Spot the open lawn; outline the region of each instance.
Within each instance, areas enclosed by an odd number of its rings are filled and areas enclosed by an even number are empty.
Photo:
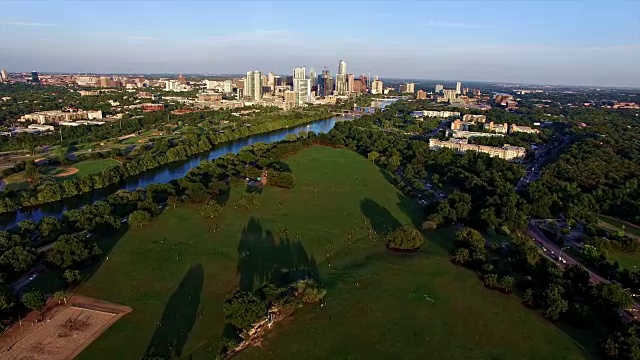
[[[244,190],[235,187],[222,214],[217,220],[205,220],[199,213],[200,205],[184,205],[174,209],[167,208],[145,228],[129,229],[121,238],[101,243],[107,256],[92,277],[77,290],[81,294],[130,306],[134,311],[111,327],[81,354],[78,359],[139,359],[146,353],[156,353],[168,358],[210,359],[218,352],[223,331],[222,305],[225,297],[238,287],[253,288],[281,274],[283,269],[305,269],[319,272],[328,292],[326,306],[312,305],[276,325],[276,329],[267,335],[261,348],[251,348],[237,357],[249,359],[408,359],[412,358],[455,359],[580,359],[588,357],[576,342],[557,327],[521,305],[517,298],[486,290],[473,273],[449,262],[446,248],[452,239],[450,229],[427,234],[426,248],[418,254],[405,255],[389,252],[371,231],[377,232],[422,218],[419,208],[390,185],[376,166],[354,152],[313,146],[287,160],[296,178],[296,188],[289,190],[268,187],[264,189],[258,209],[247,211],[236,205]]]
[[[640,253],[628,253],[620,251],[613,250],[609,250],[608,253],[608,257],[607,257],[609,261],[613,262],[617,261],[621,268],[626,268],[632,271],[640,270]]]
[[[625,234],[629,236],[640,240],[640,226],[636,225],[611,217],[600,215],[599,218],[599,225],[603,227],[604,229],[612,231],[624,231]]]
[[[53,176],[58,180],[62,181],[65,180],[70,180],[79,177],[91,175],[99,173],[108,168],[119,165],[121,163],[115,159],[105,158],[107,159],[86,160],[67,166],[45,167],[42,171],[42,173],[49,176]],[[73,171],[69,171],[70,168]],[[76,171],[72,169],[78,169]]]

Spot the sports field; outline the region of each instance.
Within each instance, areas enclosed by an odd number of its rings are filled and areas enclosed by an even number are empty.
[[[79,177],[91,175],[99,173],[108,168],[119,165],[120,161],[108,158],[106,159],[86,160],[67,166],[46,167],[42,172],[46,175],[53,176],[58,180],[70,180]]]
[[[587,356],[570,336],[521,305],[517,299],[484,289],[472,272],[450,264],[445,248],[452,237],[448,230],[427,234],[426,248],[418,254],[401,255],[387,251],[382,242],[368,234],[412,222],[412,217],[421,218],[418,207],[389,184],[376,166],[354,152],[313,146],[287,160],[296,178],[296,188],[289,190],[266,187],[256,210],[247,211],[236,205],[244,189],[235,188],[221,216],[211,223],[201,218],[197,204],[168,209],[145,228],[130,230],[113,244],[103,244],[108,256],[90,280],[80,287],[79,293],[132,307],[134,311],[115,324],[81,354],[78,359],[139,359],[146,353],[156,353],[168,358],[210,359],[218,352],[223,331],[222,305],[225,297],[237,287],[254,288],[281,271],[298,267],[317,268],[327,288],[327,303],[306,308],[279,324],[265,339],[261,348],[252,348],[237,357],[251,359],[371,359],[408,358],[581,359]]]

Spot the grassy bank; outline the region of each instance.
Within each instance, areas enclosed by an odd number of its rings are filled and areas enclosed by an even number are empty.
[[[505,296],[484,289],[473,273],[449,263],[446,249],[451,239],[450,229],[428,234],[426,248],[418,254],[402,255],[388,252],[374,234],[422,218],[418,207],[389,184],[382,173],[372,163],[353,152],[313,146],[287,160],[296,178],[296,188],[289,190],[265,187],[258,209],[247,211],[237,204],[245,189],[235,187],[221,216],[212,222],[201,217],[199,205],[183,205],[174,210],[169,207],[148,226],[128,230],[121,238],[102,244],[107,256],[93,276],[78,289],[82,294],[132,306],[134,311],[109,329],[80,355],[79,359],[138,359],[159,344],[170,344],[171,350],[166,354],[178,358],[209,359],[218,352],[223,331],[222,305],[225,297],[237,287],[254,288],[281,271],[301,266],[317,268],[328,291],[326,306],[310,306],[277,326],[266,337],[262,348],[252,348],[238,357],[250,359],[329,359],[447,358],[544,359],[578,359],[586,356],[572,338],[533,312],[524,308],[515,297]]]

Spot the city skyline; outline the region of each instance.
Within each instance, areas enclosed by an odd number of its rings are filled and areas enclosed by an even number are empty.
[[[341,11],[332,21],[353,21],[355,13],[366,20],[345,35],[334,29],[317,29],[295,14],[291,7],[278,4],[271,6],[261,3],[163,3],[163,7],[149,7],[147,3],[133,3],[126,13],[100,2],[74,3],[72,7],[48,2],[3,3],[4,18],[0,21],[0,36],[3,40],[0,62],[9,72],[130,73],[194,73],[241,74],[252,68],[284,74],[301,65],[322,69],[327,66],[334,74],[338,72],[336,60],[344,58],[352,74],[369,73],[385,78],[406,79],[445,79],[471,81],[614,87],[640,87],[640,45],[635,34],[640,33],[640,23],[635,16],[640,8],[636,3],[621,3],[615,9],[594,1],[577,8],[570,3],[554,3],[552,7],[534,3],[514,3],[496,13],[495,8],[500,3],[402,3],[392,7],[364,7],[361,2],[340,2]],[[388,29],[398,24],[394,19],[402,19],[405,25],[401,38]],[[263,20],[278,16],[278,26]],[[592,25],[599,22],[610,24],[605,28]],[[96,21],[92,14],[109,21]],[[242,18],[233,14],[249,14]]]

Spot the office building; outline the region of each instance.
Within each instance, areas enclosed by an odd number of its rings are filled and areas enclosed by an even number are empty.
[[[354,81],[355,79],[354,74],[347,74],[347,92],[350,93],[354,92]]]
[[[305,67],[300,67],[302,68],[294,68],[293,75],[293,80],[298,79],[305,79],[306,77],[306,71]]]
[[[418,90],[416,97],[416,99],[427,99],[427,94],[426,92],[422,90]]]
[[[262,76],[260,71],[254,70],[256,71],[251,71],[247,72],[247,73],[244,85],[244,97],[252,100],[259,101],[262,99]]]
[[[460,117],[460,112],[446,111],[424,110],[423,110],[419,111],[413,111],[412,114],[413,117],[437,117],[441,118]]]
[[[476,137],[502,137],[505,135],[503,134],[499,134],[483,132],[476,132],[461,130],[453,130],[453,134],[452,134],[454,138],[464,138],[468,139]]]
[[[461,82],[457,82],[456,85],[456,94],[459,94],[457,95],[461,94]]]
[[[337,74],[335,83],[336,95],[345,95],[348,93],[347,76],[346,74]]]
[[[457,96],[457,95],[455,90],[443,90],[444,96],[445,101],[454,102]]]
[[[31,82],[34,83],[38,83],[40,82],[38,74],[38,72],[34,71],[32,71],[31,74]]]
[[[507,134],[509,129],[509,127],[507,123],[500,124],[496,124],[492,121],[488,123],[484,123],[483,127],[485,131],[493,131],[496,133]]]
[[[42,111],[24,115],[17,120],[23,122],[30,121],[39,124],[56,124],[62,122],[68,122],[76,120],[97,119],[102,119],[103,115],[101,110],[89,111],[69,111],[54,110],[50,111]]]
[[[365,77],[363,76],[365,75],[361,75],[358,79],[354,79],[353,84],[353,90],[351,90],[355,93],[366,93],[368,90],[367,82]]]
[[[341,60],[339,61],[338,74],[346,75],[346,62],[344,60]]]
[[[441,148],[450,148],[460,154],[469,151],[474,151],[486,153],[493,157],[498,157],[507,160],[515,160],[524,158],[526,154],[526,150],[522,147],[512,146],[506,144],[502,147],[495,147],[472,144],[469,144],[467,139],[454,139],[447,141],[442,141],[432,137],[429,141],[429,146],[430,150],[437,150]]]
[[[8,74],[6,70],[7,69],[2,68],[2,70],[0,72],[0,82],[7,82],[9,79]]]
[[[399,92],[402,93],[414,93],[415,91],[415,84],[413,83],[407,83],[405,84],[401,84],[399,88]]]
[[[271,91],[274,91],[276,86],[275,79],[275,75],[273,72],[269,72],[267,78],[267,85],[271,87]]]
[[[440,93],[444,90],[444,86],[441,84],[437,84],[435,87],[435,93]]]
[[[294,79],[294,84],[295,102],[295,106],[302,106],[308,102],[309,102],[311,89],[310,83],[310,79]]]
[[[317,74],[314,68],[311,68],[309,72],[309,76],[310,82],[312,88],[317,86]]]
[[[516,132],[525,133],[529,133],[527,134],[536,133],[534,134],[540,133],[540,130],[531,127],[525,126],[515,125],[517,124],[511,124],[510,133],[518,133]]]
[[[384,89],[383,84],[383,82],[377,79],[377,76],[376,79],[372,82],[371,87],[371,93],[374,94],[383,94]]]
[[[487,118],[486,119],[486,115],[479,115],[469,114],[465,114],[462,119],[464,121],[468,122],[472,122],[485,123]]]
[[[334,83],[333,85],[333,79],[330,73],[330,70],[326,69],[318,77],[318,96],[324,97],[332,95]]]

